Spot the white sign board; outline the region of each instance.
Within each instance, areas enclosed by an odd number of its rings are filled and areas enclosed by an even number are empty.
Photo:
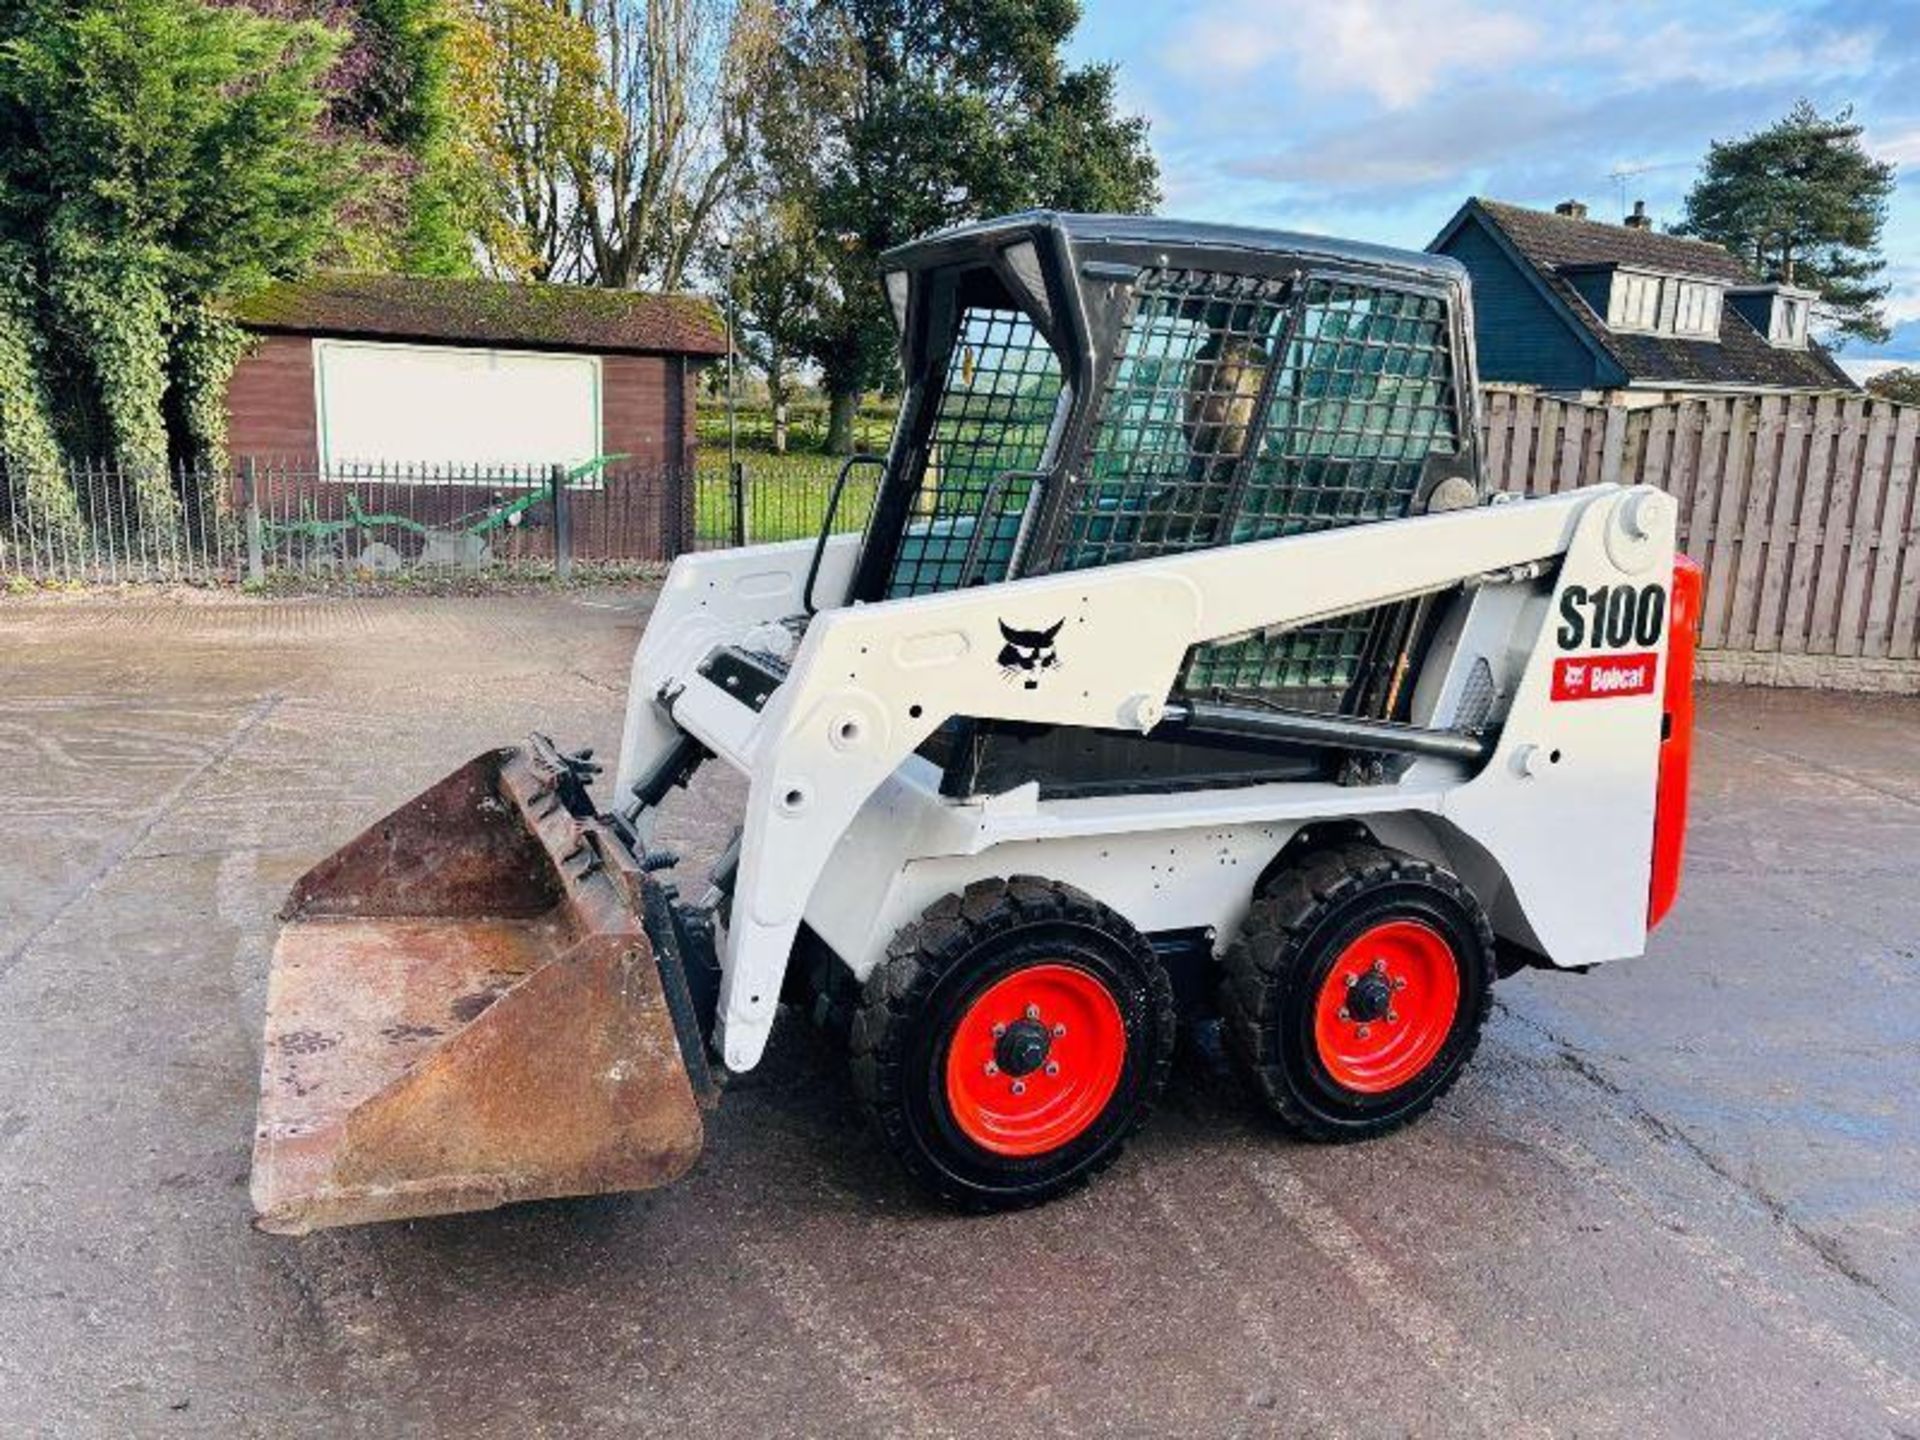
[[[600,455],[600,362],[596,357],[317,339],[314,343],[317,425],[322,463],[327,469],[396,464],[463,467],[577,465]]]

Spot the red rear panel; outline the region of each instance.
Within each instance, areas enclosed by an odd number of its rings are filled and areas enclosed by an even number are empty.
[[[1677,897],[1683,860],[1694,713],[1692,686],[1696,644],[1702,610],[1703,570],[1695,561],[1684,555],[1676,555],[1669,619],[1668,663],[1665,677],[1663,732],[1658,768],[1648,918],[1649,930],[1661,922]]]

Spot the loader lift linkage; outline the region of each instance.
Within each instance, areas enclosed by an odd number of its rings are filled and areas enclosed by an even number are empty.
[[[1496,975],[1522,962],[1572,971],[1639,952],[1676,893],[1684,829],[1699,570],[1674,552],[1675,506],[1657,489],[1605,486],[1527,499],[1489,495],[1482,482],[1469,287],[1453,261],[1310,237],[1145,218],[1031,213],[947,230],[882,257],[907,383],[889,454],[844,466],[819,540],[682,556],[670,570],[634,658],[612,804],[599,807],[591,752],[564,753],[543,737],[478,757],[314,867],[289,897],[271,973],[253,1192],[263,1228],[291,1231],[668,1183],[695,1161],[718,1076],[758,1064],[781,1002],[798,1002],[845,1043],[853,1085],[883,1142],[930,1192],[966,1209],[1029,1205],[1083,1182],[1113,1160],[1164,1084],[1181,1018],[1218,1016],[1227,1052],[1278,1123],[1316,1140],[1366,1139],[1413,1120],[1455,1081],[1475,1048]],[[709,760],[747,777],[740,829],[697,898],[665,883],[655,821]],[[838,534],[835,519],[857,463],[881,469],[864,527]]]

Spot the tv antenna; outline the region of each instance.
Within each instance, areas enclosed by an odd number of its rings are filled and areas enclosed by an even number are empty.
[[[1633,165],[1623,165],[1609,172],[1608,179],[1614,182],[1616,188],[1618,212],[1624,214],[1627,203],[1627,181],[1647,173],[1688,167],[1692,162],[1675,161],[1671,162],[1651,162]]]

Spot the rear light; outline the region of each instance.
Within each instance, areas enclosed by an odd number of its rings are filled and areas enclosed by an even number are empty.
[[[1678,893],[1684,850],[1694,712],[1692,687],[1695,653],[1702,609],[1703,569],[1685,554],[1676,555],[1669,613],[1669,638],[1663,702],[1663,724],[1657,775],[1648,917],[1648,929],[1658,925],[1670,909]]]

